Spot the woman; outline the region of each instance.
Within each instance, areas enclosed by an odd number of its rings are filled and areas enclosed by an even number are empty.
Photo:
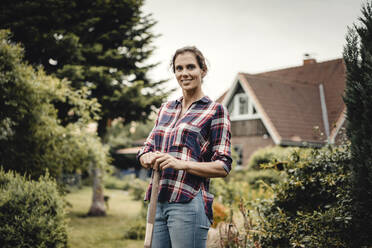
[[[230,123],[227,110],[220,104],[212,101],[204,94],[201,87],[202,80],[208,71],[204,56],[196,47],[184,47],[176,51],[171,62],[171,66],[182,92],[182,97],[177,100],[168,102],[162,105],[159,111],[155,126],[146,141],[143,148],[138,153],[137,157],[144,168],[150,168],[161,171],[159,192],[152,244],[152,248],[205,247],[209,227],[213,220],[212,207],[213,196],[209,192],[209,177],[226,177],[231,168],[230,139]],[[150,183],[145,199],[150,200],[152,184]]]

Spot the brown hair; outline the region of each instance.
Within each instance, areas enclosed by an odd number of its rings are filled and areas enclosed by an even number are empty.
[[[172,68],[173,73],[175,73],[175,60],[178,55],[186,52],[190,52],[194,54],[196,58],[198,64],[201,69],[206,73],[207,73],[208,69],[205,58],[199,49],[194,46],[186,46],[179,49],[178,48],[172,58],[170,65]]]

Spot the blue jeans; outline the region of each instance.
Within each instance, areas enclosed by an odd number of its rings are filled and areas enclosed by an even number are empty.
[[[210,222],[205,213],[203,200],[201,190],[189,203],[178,203],[158,202],[157,205],[155,221],[152,244],[152,248],[205,248],[206,244],[207,236],[210,225]]]

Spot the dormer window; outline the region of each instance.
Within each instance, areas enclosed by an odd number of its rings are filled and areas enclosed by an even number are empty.
[[[228,109],[230,114],[231,120],[240,120],[251,119],[255,119],[259,118],[259,116],[252,102],[246,93],[241,93],[235,94],[235,95],[228,106]]]

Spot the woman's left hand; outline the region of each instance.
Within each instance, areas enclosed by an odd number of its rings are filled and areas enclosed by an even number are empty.
[[[166,153],[159,153],[155,155],[155,163],[153,164],[153,168],[156,170],[160,169],[161,170],[167,169],[168,168],[172,168],[176,170],[185,170],[187,167],[185,161],[180,160]]]

